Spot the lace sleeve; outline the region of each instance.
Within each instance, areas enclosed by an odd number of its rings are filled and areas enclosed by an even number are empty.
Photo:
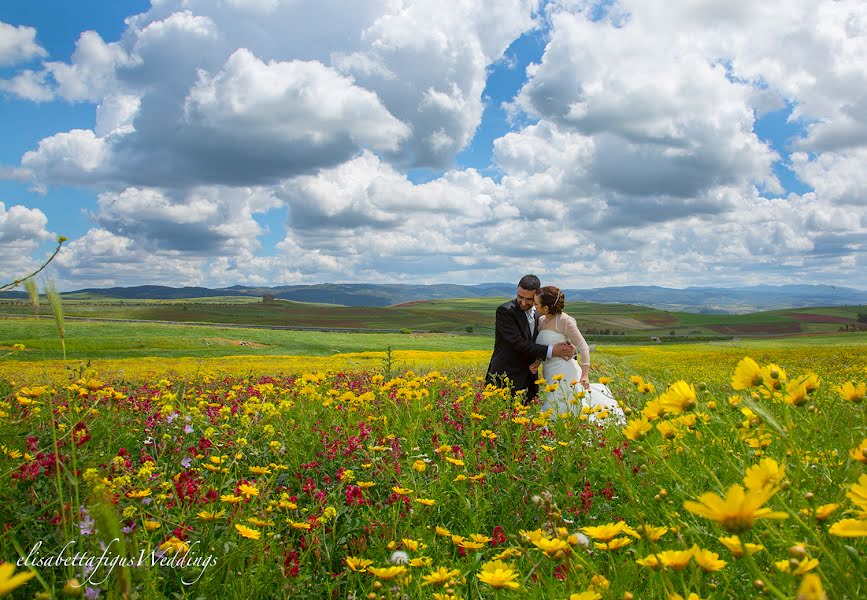
[[[590,355],[589,346],[581,333],[574,318],[564,313],[557,317],[563,317],[558,319],[558,329],[578,350],[580,357],[580,364],[590,366]]]

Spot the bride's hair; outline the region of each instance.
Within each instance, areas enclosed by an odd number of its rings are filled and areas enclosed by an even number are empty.
[[[565,297],[562,291],[558,288],[554,286],[546,286],[539,289],[536,294],[540,299],[540,304],[546,307],[551,315],[556,315],[563,311],[565,301]]]

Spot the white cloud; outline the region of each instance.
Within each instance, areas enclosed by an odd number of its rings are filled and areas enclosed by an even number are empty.
[[[22,156],[21,169],[0,169],[7,178],[29,171],[35,183],[91,185],[102,191],[90,231],[64,251],[62,266],[68,280],[271,285],[300,281],[513,281],[516,274],[535,270],[547,281],[572,288],[631,283],[665,285],[824,282],[865,287],[867,253],[867,115],[864,100],[867,33],[863,3],[855,1],[767,3],[562,0],[545,3],[545,53],[509,107],[514,129],[494,141],[491,172],[452,166],[480,123],[488,67],[502,59],[511,41],[536,26],[538,2],[413,1],[321,2],[162,0],[130,20],[121,40],[109,43],[85,31],[69,64],[48,62],[45,71],[22,71],[4,85],[8,91],[37,101],[49,95],[96,105],[93,128],[56,133]],[[788,105],[799,137],[770,146],[755,134],[756,119]],[[778,160],[812,190],[786,196],[773,171]],[[407,173],[417,165],[444,169],[432,181],[415,184]]]
[[[265,233],[253,216],[279,206],[278,202],[268,191],[251,188],[236,188],[197,187],[176,198],[161,190],[150,188],[128,188],[118,193],[104,193],[99,196],[99,210],[92,218],[108,232],[134,241],[137,247],[160,252],[182,252],[190,255],[209,256],[236,255],[243,252],[252,253],[261,249],[257,237]]]
[[[823,153],[811,158],[807,154],[799,152],[792,155],[792,165],[799,178],[815,189],[816,193],[840,205],[847,205],[867,208],[867,146],[839,153],[833,152]]]
[[[36,29],[26,26],[16,26],[0,21],[0,67],[12,65],[29,60],[46,56],[47,52],[36,41]]]
[[[0,245],[4,250],[0,255],[0,278],[3,283],[23,277],[30,272],[36,263],[31,255],[40,245],[52,235],[46,228],[48,220],[45,214],[37,208],[29,208],[22,205],[12,205],[7,209],[5,203],[0,200]]]
[[[45,72],[36,72],[28,69],[22,71],[9,80],[0,80],[0,90],[10,93],[20,98],[34,102],[45,102],[54,99],[54,95],[52,91],[46,84],[45,79],[46,75]]]
[[[515,37],[532,26],[536,0],[509,0],[492,8],[467,0],[445,4],[424,0],[403,4],[385,0],[363,3],[324,2],[315,8],[301,3],[215,3],[193,0],[166,0],[127,20],[128,28],[119,41],[106,43],[96,32],[83,32],[69,63],[48,62],[43,72],[29,76],[29,92],[21,79],[16,90],[32,99],[52,93],[67,100],[93,102],[101,107],[93,134],[107,146],[100,167],[71,172],[82,163],[74,156],[43,153],[43,147],[27,155],[39,184],[120,182],[132,186],[259,185],[342,163],[364,150],[375,150],[397,165],[447,166],[471,138],[480,121],[487,66],[497,61]],[[109,138],[107,132],[117,132],[120,117],[123,135]]]
[[[81,34],[72,57],[71,64],[60,62],[46,62],[46,69],[51,75],[56,83],[55,93],[62,98],[72,101],[100,101],[106,94],[115,92],[118,84],[115,75],[118,68],[132,64],[136,61],[117,43],[106,43],[96,32],[86,31]]]
[[[202,72],[185,100],[184,117],[187,123],[216,138],[212,142],[242,144],[245,151],[250,146],[263,146],[276,153],[287,153],[295,143],[307,148],[350,143],[350,147],[369,147],[379,150],[395,149],[409,133],[409,128],[395,118],[384,108],[374,93],[356,86],[348,79],[318,62],[272,62],[265,64],[244,48],[232,53],[222,70],[212,77]]]
[[[59,133],[40,141],[37,150],[26,152],[22,158],[22,166],[35,175],[39,181],[45,178],[69,182],[86,183],[95,179],[105,170],[107,156],[111,151],[104,138],[98,137],[90,130],[75,129],[68,132]]]

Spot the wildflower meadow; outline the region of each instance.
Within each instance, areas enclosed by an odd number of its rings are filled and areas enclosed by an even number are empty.
[[[102,372],[83,365],[55,373],[5,370],[0,385],[0,466],[2,473],[0,590],[20,597],[155,598],[692,598],[861,598],[867,593],[863,572],[867,521],[867,435],[865,431],[865,364],[855,349],[835,347],[772,351],[773,363],[706,349],[702,367],[675,359],[702,352],[671,346],[674,355],[635,348],[594,352],[593,378],[609,385],[626,413],[626,423],[584,407],[578,393],[575,414],[551,415],[482,382],[484,360],[475,355],[464,361],[453,354],[374,357],[366,366],[342,359],[263,365],[244,364],[236,371],[165,361],[165,371],[112,368]],[[683,364],[701,376],[691,379]]]

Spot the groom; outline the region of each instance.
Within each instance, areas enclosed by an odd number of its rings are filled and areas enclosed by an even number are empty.
[[[536,375],[530,372],[530,365],[537,359],[543,360],[555,356],[568,360],[575,356],[575,347],[567,341],[551,346],[538,345],[534,342],[538,329],[539,316],[534,309],[535,293],[542,287],[539,278],[534,275],[525,275],[518,284],[516,298],[499,306],[496,313],[494,350],[487,370],[486,383],[503,387],[505,378],[511,383],[513,395],[523,391],[525,403],[537,395]]]

